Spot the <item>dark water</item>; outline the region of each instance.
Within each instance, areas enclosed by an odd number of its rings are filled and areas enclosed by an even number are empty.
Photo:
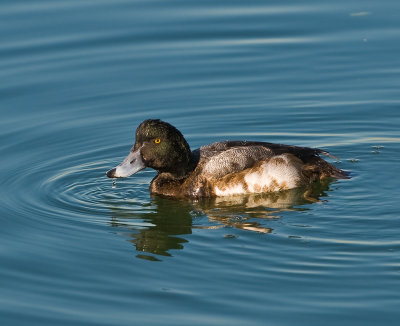
[[[400,140],[400,1],[190,1],[5,1],[0,2],[0,183],[0,325],[397,325],[400,314],[400,194],[399,190]],[[185,134],[192,148],[218,140],[246,139],[320,147],[341,158],[336,165],[351,172],[354,178],[316,186],[304,195],[304,189],[262,196],[223,198],[196,202],[171,200],[149,196],[148,185],[155,172],[148,169],[113,186],[104,172],[118,163],[129,151],[137,124],[147,118],[161,118],[175,125]]]

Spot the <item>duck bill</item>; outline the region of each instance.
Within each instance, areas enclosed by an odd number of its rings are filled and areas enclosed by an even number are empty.
[[[136,173],[145,168],[145,165],[141,156],[140,150],[142,148],[138,148],[140,149],[135,150],[132,149],[128,156],[117,166],[111,170],[107,171],[106,175],[110,178],[117,178],[128,177]]]

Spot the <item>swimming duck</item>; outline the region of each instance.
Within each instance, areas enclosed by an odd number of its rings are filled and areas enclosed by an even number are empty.
[[[306,185],[325,178],[348,179],[347,172],[341,170],[322,159],[319,154],[330,156],[328,152],[321,149],[253,141],[223,141],[203,146],[198,149],[191,151],[187,142],[180,131],[170,124],[160,120],[149,119],[141,123],[136,130],[136,138],[135,143],[128,155],[120,164],[106,173],[107,177],[114,178],[127,177],[147,167],[155,169],[158,173],[151,182],[150,193],[173,197],[208,197],[255,193],[272,192],[290,189]]]

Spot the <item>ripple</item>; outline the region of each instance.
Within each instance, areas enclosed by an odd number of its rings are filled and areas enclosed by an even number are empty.
[[[111,167],[115,165],[118,160],[99,159],[107,149],[102,148],[92,151],[87,151],[70,157],[66,162],[59,158],[47,160],[24,169],[20,165],[14,168],[21,171],[14,177],[9,179],[6,191],[3,196],[5,208],[19,215],[28,216],[35,221],[47,218],[84,219],[91,222],[104,224],[109,221],[110,208],[132,212],[142,211],[148,195],[148,189],[144,185],[149,184],[152,177],[152,171],[145,171],[139,175],[122,181],[118,181],[115,190],[111,180],[105,176],[105,172]]]
[[[76,165],[60,171],[46,180],[41,185],[41,191],[48,195],[46,202],[58,211],[60,207],[67,211],[73,211],[90,216],[108,215],[110,206],[118,205],[118,210],[124,210],[135,211],[135,205],[141,208],[143,203],[144,192],[148,190],[142,185],[149,182],[148,173],[121,182],[117,182],[117,189],[114,189],[111,180],[104,175],[108,168],[113,165],[111,162],[103,160]],[[55,197],[51,194],[57,194]]]

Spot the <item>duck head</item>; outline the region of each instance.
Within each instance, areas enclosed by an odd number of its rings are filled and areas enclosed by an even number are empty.
[[[114,178],[127,177],[147,167],[153,168],[160,173],[169,173],[176,178],[181,178],[186,176],[191,170],[191,153],[190,148],[180,131],[170,124],[160,120],[146,120],[138,126],[136,133],[136,138],[135,143],[128,155],[120,164],[106,173],[107,177]]]

